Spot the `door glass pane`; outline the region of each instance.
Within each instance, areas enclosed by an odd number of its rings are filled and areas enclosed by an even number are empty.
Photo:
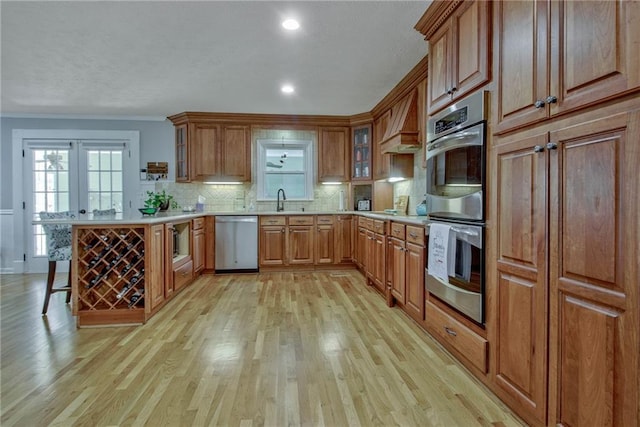
[[[100,162],[99,151],[89,151],[87,155],[87,169],[91,171],[99,170],[100,168]]]
[[[32,195],[33,207],[33,219],[38,220],[40,211],[55,212],[66,211],[70,210],[69,183],[69,152],[65,149],[33,149],[31,153],[33,176],[32,180],[33,184]],[[46,239],[41,225],[33,225],[34,256],[46,256]]]
[[[122,149],[113,150],[105,149],[100,150],[87,150],[88,172],[88,210],[89,212],[95,209],[103,210],[115,208],[117,212],[123,212],[123,166]]]
[[[88,190],[91,192],[98,192],[100,189],[100,179],[99,172],[95,171],[89,171],[88,174]]]

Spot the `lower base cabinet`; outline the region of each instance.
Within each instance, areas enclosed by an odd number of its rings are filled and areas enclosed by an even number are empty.
[[[73,313],[77,318],[77,327],[144,323],[180,290],[193,281],[194,273],[191,220],[177,223],[145,224],[106,224],[76,225],[72,227],[74,251],[72,278]],[[199,259],[204,260],[202,252]]]
[[[425,237],[424,228],[392,222],[390,234],[387,245],[388,249],[387,255],[388,259],[387,280],[391,294],[395,301],[402,305],[403,310],[417,321],[422,322],[425,316],[424,274],[425,268]]]
[[[431,302],[426,302],[426,320],[425,322],[427,330],[445,344],[447,348],[460,358],[463,358],[476,368],[482,373],[486,373],[488,369],[487,361],[488,341],[469,329],[464,325]]]

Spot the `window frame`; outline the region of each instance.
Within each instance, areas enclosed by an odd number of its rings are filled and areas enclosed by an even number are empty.
[[[305,182],[305,196],[301,198],[295,198],[287,195],[287,200],[292,201],[314,201],[314,153],[312,140],[298,140],[256,139],[257,157],[256,171],[257,183],[257,192],[256,197],[257,201],[272,201],[277,200],[277,197],[268,197],[265,193],[265,188],[266,176],[269,174],[281,174],[277,171],[268,171],[266,167],[266,151],[269,149],[302,149],[304,153],[304,166],[305,170],[303,171]],[[284,192],[287,193],[286,187]]]

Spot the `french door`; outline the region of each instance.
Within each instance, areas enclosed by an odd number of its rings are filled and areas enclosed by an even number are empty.
[[[31,222],[38,219],[41,211],[55,212],[70,211],[77,213],[90,213],[94,210],[115,209],[117,213],[126,215],[131,211],[132,202],[138,191],[138,186],[130,184],[137,183],[138,154],[131,155],[131,141],[120,139],[81,139],[71,140],[36,138],[23,140],[23,170],[25,229],[25,272],[47,272],[46,238],[40,225]],[[64,271],[68,266],[61,262],[59,266],[60,271]]]

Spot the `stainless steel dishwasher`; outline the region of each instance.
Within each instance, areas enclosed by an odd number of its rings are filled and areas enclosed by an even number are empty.
[[[258,272],[258,221],[257,216],[251,216],[239,215],[237,216],[215,216],[215,270],[220,273],[229,272]]]

